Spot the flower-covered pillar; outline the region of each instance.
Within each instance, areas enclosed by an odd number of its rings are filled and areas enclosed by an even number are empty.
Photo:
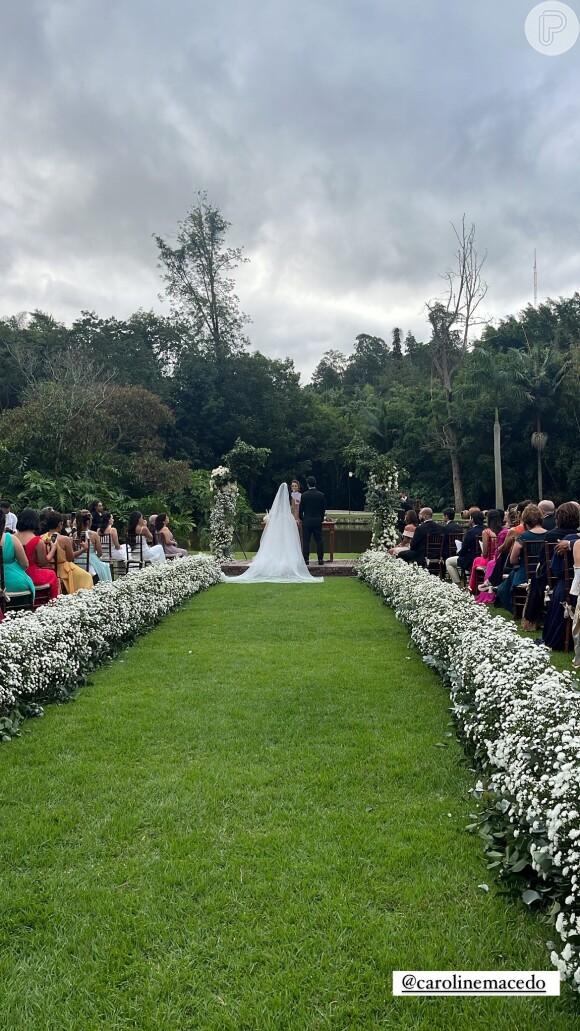
[[[398,510],[400,506],[398,495],[398,469],[392,464],[388,469],[383,461],[381,471],[370,472],[367,489],[367,506],[373,513],[373,530],[371,544],[371,549],[377,551],[385,551],[394,546],[400,536],[397,529]]]
[[[212,496],[212,509],[210,519],[211,552],[216,561],[221,563],[232,558],[233,550],[232,545],[234,532],[238,487],[227,466],[219,466],[211,472],[210,485]]]

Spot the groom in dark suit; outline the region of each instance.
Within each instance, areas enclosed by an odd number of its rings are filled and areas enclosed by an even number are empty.
[[[322,530],[322,526],[325,516],[326,502],[324,494],[316,489],[316,479],[310,475],[306,481],[308,490],[302,495],[299,508],[299,518],[302,524],[302,541],[304,561],[309,565],[309,555],[310,537],[313,536],[317,546],[318,564],[322,566],[324,550]]]

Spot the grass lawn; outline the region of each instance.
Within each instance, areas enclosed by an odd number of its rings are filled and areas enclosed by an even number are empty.
[[[503,898],[484,864],[478,840],[463,832],[471,808],[464,794],[473,780],[454,741],[446,738],[449,700],[435,674],[407,646],[408,635],[374,593],[354,579],[335,579],[320,585],[221,585],[197,597],[99,674],[73,705],[49,708],[43,720],[30,722],[22,739],[0,747],[1,808],[0,1027],[12,1031],[214,1031],[304,1031],[312,1029],[485,1029],[491,1031],[569,1031],[580,1017],[576,997],[566,990],[561,999],[392,999],[392,969],[502,970],[550,969],[544,925],[522,905]]]

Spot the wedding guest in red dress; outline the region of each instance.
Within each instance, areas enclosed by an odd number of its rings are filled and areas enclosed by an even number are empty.
[[[48,551],[44,541],[40,537],[40,522],[38,513],[30,508],[25,508],[18,516],[17,527],[15,536],[23,546],[28,562],[27,574],[36,586],[50,584],[50,599],[56,598],[59,593],[59,579],[51,563],[54,561],[57,545],[56,541],[50,544]]]

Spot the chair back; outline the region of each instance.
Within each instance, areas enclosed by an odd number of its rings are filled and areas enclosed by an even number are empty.
[[[3,555],[3,549],[0,545],[0,611],[4,616],[7,606],[7,598],[5,590],[4,568]]]
[[[552,557],[553,559],[556,541],[550,541],[544,543],[546,573],[547,589],[551,598],[557,578],[554,575],[552,569]]]
[[[20,609],[32,610],[34,605],[34,594],[28,589],[6,592],[5,581],[3,549],[0,545],[0,610],[3,615],[8,611],[12,611]]]
[[[127,535],[125,545],[127,558],[126,559],[126,571],[129,572],[131,568],[135,568],[142,569],[144,565],[143,548],[143,536],[139,534],[137,535]]]
[[[79,537],[78,536],[74,537],[72,542],[73,550],[77,550],[82,547],[86,543],[88,543],[87,551],[83,555],[79,555],[75,561],[81,568],[85,568],[88,573],[90,570],[90,540],[84,532],[83,535]]]
[[[425,566],[429,572],[438,575],[441,569],[443,542],[444,538],[442,533],[429,532],[426,539],[425,550]]]
[[[540,537],[539,541],[529,540],[522,542],[523,548],[525,571],[525,581],[528,583],[533,573],[535,573],[536,569],[546,545],[544,539]]]
[[[112,561],[111,556],[111,535],[107,533],[103,534],[99,534],[99,538],[101,543],[102,553],[102,560],[107,563],[110,563]]]

